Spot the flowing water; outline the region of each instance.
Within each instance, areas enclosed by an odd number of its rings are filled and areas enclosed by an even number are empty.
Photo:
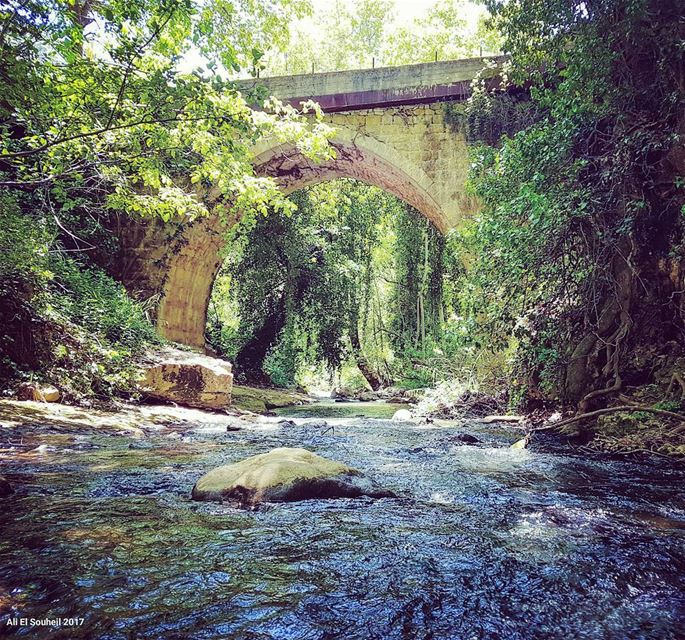
[[[231,433],[209,421],[182,429],[164,429],[143,440],[95,433],[41,436],[48,449],[5,458],[2,471],[20,489],[8,500],[0,501],[0,613],[0,635],[35,638],[176,639],[240,638],[251,639],[514,639],[685,638],[685,472],[664,465],[588,460],[583,457],[506,448],[517,437],[495,427],[394,423],[386,419],[337,416],[328,430],[299,417],[295,426],[268,421]],[[210,468],[278,446],[302,446],[360,469],[401,497],[389,499],[341,499],[265,505],[251,512],[188,499],[194,481]],[[40,619],[83,617],[83,625],[73,627],[6,627],[6,619],[23,617]],[[454,436],[467,432],[483,440],[480,446],[464,446]],[[352,405],[349,414],[364,413],[363,405]]]

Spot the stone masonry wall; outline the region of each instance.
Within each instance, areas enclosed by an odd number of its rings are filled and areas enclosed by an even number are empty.
[[[258,174],[273,176],[287,193],[308,185],[341,177],[356,178],[385,189],[417,208],[445,234],[462,218],[477,211],[477,201],[466,193],[465,187],[469,166],[469,157],[465,138],[447,123],[443,103],[434,103],[359,110],[327,114],[324,119],[337,130],[333,141],[337,155],[336,160],[314,165],[290,147],[262,142],[255,150],[255,169]],[[147,297],[158,293],[157,325],[161,334],[169,339],[198,347],[204,347],[204,332],[207,308],[214,278],[220,265],[221,226],[216,218],[183,225],[152,223],[146,226],[134,225],[127,231],[123,278],[129,288],[144,292]]]

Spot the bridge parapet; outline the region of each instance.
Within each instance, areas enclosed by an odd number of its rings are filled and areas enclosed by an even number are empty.
[[[465,100],[470,94],[471,81],[488,65],[483,75],[487,78],[495,78],[502,64],[507,60],[507,56],[500,56],[367,69],[271,77],[239,81],[238,87],[246,92],[262,85],[270,94],[298,108],[301,101],[312,100],[317,101],[325,113],[416,104],[425,104],[448,100]]]

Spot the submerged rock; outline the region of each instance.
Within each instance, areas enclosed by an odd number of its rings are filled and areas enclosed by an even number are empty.
[[[6,497],[15,492],[11,484],[2,476],[0,476],[0,498]]]
[[[481,440],[474,436],[466,433],[464,433],[455,435],[452,439],[461,443],[471,445],[480,444]]]
[[[182,351],[178,349],[167,348],[154,354],[146,367],[141,389],[147,395],[154,398],[189,406],[213,409],[221,409],[230,405],[233,378],[230,363],[224,360],[205,356],[199,353]]]
[[[391,497],[392,493],[383,489],[360,472],[339,462],[326,459],[305,449],[284,447],[237,462],[219,467],[202,476],[193,487],[192,496],[194,500],[236,501],[242,504],[254,504],[265,501],[279,502],[312,499],[368,496],[375,497]]]

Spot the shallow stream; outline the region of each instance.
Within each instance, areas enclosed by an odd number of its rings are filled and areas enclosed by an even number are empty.
[[[0,501],[0,613],[0,635],[35,638],[174,639],[409,639],[444,640],[557,638],[572,639],[685,638],[685,472],[665,465],[589,460],[577,456],[508,449],[517,436],[493,425],[417,425],[376,418],[345,417],[343,407],[325,428],[298,412],[295,426],[268,420],[236,432],[208,421],[175,429],[162,429],[145,439],[90,433],[64,435],[37,430],[36,440],[47,445],[41,452],[6,457],[1,471],[19,488],[9,500]],[[348,499],[264,505],[253,512],[189,500],[192,484],[206,470],[281,446],[301,446],[359,468],[401,497],[389,499]],[[83,617],[81,627],[6,627],[5,620],[22,616],[37,619]],[[481,439],[481,446],[466,446],[454,437],[467,432]],[[357,403],[347,410],[353,416],[365,410]]]

